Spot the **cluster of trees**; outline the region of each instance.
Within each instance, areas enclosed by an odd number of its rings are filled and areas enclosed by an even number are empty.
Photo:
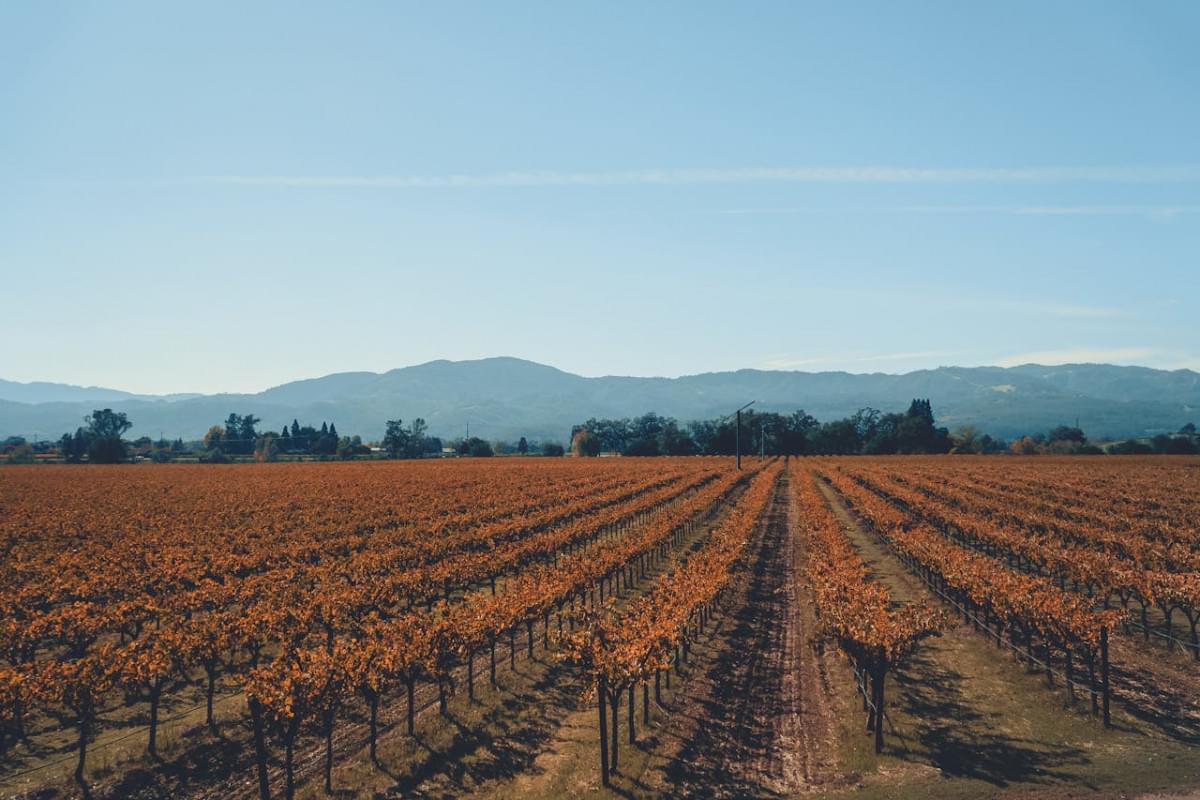
[[[84,418],[84,426],[77,428],[74,434],[64,434],[59,443],[60,452],[68,462],[78,463],[86,456],[90,463],[119,463],[128,457],[127,445],[121,436],[133,425],[124,412],[115,412],[110,409],[101,409]]]
[[[407,428],[403,426],[403,422],[399,419],[387,421],[382,446],[390,458],[420,458],[428,454],[440,453],[443,446],[440,438],[426,435],[427,423],[421,418],[416,418]],[[491,455],[490,450],[486,455]]]
[[[1110,445],[1106,449],[1108,453],[1119,455],[1131,455],[1154,454],[1177,455],[1200,454],[1200,437],[1194,424],[1189,422],[1175,435],[1159,434],[1147,441],[1135,440],[1127,440]]]
[[[1087,455],[1102,454],[1103,450],[1090,442],[1083,430],[1078,427],[1061,425],[1044,434],[1040,433],[1015,439],[1008,448],[1013,454],[1022,455],[1048,454],[1053,455],[1074,455],[1083,454]]]
[[[491,446],[496,454],[511,455],[515,454],[522,455],[538,455],[554,457],[560,457],[564,455],[565,449],[562,445],[556,442],[540,442],[536,439],[531,442],[522,436],[516,444],[501,440],[492,443]]]
[[[74,434],[65,434],[57,444],[59,453],[69,462],[117,463],[133,456],[167,462],[180,455],[197,454],[202,462],[220,463],[251,455],[256,461],[273,461],[284,455],[347,459],[371,454],[373,449],[358,436],[340,437],[334,422],[322,422],[319,428],[294,421],[277,432],[259,430],[261,419],[252,414],[230,413],[223,425],[213,425],[201,440],[187,445],[180,439],[155,441],[146,436],[128,443],[122,438],[132,425],[125,414],[106,409],[95,411]],[[406,427],[400,419],[387,421],[381,446],[388,457],[404,459],[440,455],[443,450],[443,439],[428,435],[426,422],[418,417]],[[515,445],[504,442],[491,443],[476,436],[450,442],[450,450],[459,455],[480,457],[503,453],[563,455],[563,446],[554,443],[532,444],[523,437]],[[0,455],[8,463],[30,463],[38,450],[22,437],[11,437],[0,444]]]
[[[1088,439],[1083,430],[1074,426],[1059,426],[1046,433],[1023,437],[1012,442],[1009,449],[1012,453],[1020,455],[1051,454],[1064,455],[1096,455],[1100,454],[1127,455],[1185,455],[1200,454],[1200,438],[1193,423],[1188,423],[1176,434],[1160,434],[1146,440],[1133,439],[1116,442],[1102,447]]]
[[[865,407],[849,417],[824,423],[802,410],[789,414],[744,412],[739,442],[743,453],[762,452],[773,455],[833,454],[942,453],[950,452],[955,443],[948,431],[935,425],[931,404],[928,399],[915,399],[905,413],[887,413]],[[739,439],[736,418],[694,421],[684,426],[672,418],[651,413],[632,419],[590,419],[572,430],[572,450],[578,455],[590,456],[605,452],[636,456],[707,454],[726,455],[735,453]],[[973,434],[972,447],[994,447],[990,438]]]
[[[295,418],[290,426],[284,425],[279,433],[272,431],[260,432],[257,427],[261,420],[252,414],[242,415],[231,413],[223,425],[213,425],[203,438],[204,460],[211,462],[225,461],[231,456],[253,456],[256,461],[274,461],[282,454],[346,458],[370,452],[370,448],[363,444],[361,437],[340,437],[334,423],[322,421],[320,429],[310,425],[301,426]]]

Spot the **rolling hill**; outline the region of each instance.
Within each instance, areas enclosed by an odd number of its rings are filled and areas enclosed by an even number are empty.
[[[287,383],[256,394],[146,396],[95,387],[0,381],[0,436],[37,434],[51,439],[76,428],[91,409],[107,406],[126,413],[134,424],[131,435],[197,438],[232,412],[261,416],[264,427],[276,429],[296,418],[305,423],[335,422],[340,432],[375,440],[382,435],[385,419],[424,417],[434,435],[461,436],[469,422],[472,434],[491,439],[533,438],[566,441],[572,424],[590,417],[625,417],[652,411],[686,420],[718,416],[753,398],[759,409],[789,412],[801,408],[823,420],[846,416],[862,406],[901,411],[913,397],[931,397],[938,423],[952,429],[968,423],[1005,438],[1076,421],[1093,437],[1141,436],[1177,429],[1187,421],[1200,421],[1200,372],[1095,364],[1001,367],[946,367],[903,374],[745,370],[685,376],[673,379],[612,376],[589,378],[525,360],[503,357],[457,362],[441,360],[381,373],[349,372]]]

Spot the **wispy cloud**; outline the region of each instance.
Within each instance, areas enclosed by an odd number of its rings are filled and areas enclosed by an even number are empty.
[[[1064,349],[1030,352],[1016,354],[999,359],[995,362],[997,366],[1008,367],[1031,363],[1050,365],[1057,365],[1075,363],[1125,363],[1134,362],[1145,363],[1155,356],[1156,351],[1150,348],[1140,347],[1100,348],[1090,347],[1076,347]]]
[[[1162,220],[1169,220],[1185,215],[1200,213],[1200,206],[1180,205],[1112,205],[1064,206],[964,205],[908,205],[902,206],[784,207],[757,207],[722,209],[715,213],[725,215],[794,215],[836,213],[856,213],[869,212],[903,214],[993,215],[1070,217],[1075,216],[1131,216]]]
[[[1073,319],[1114,319],[1131,318],[1137,315],[1128,310],[1109,307],[1074,305],[1040,304],[1026,304],[1013,302],[1007,304],[1011,309],[1027,311],[1036,314]]]
[[[1058,183],[1067,182],[1128,183],[1165,183],[1200,182],[1200,164],[1165,167],[1124,166],[993,168],[922,168],[887,166],[833,167],[763,167],[720,169],[651,169],[595,172],[527,171],[432,176],[402,175],[359,176],[247,175],[218,175],[196,179],[207,184],[312,188],[389,188],[418,189],[439,188],[657,185],[732,184],[768,182],[789,183],[877,184],[946,183]]]
[[[1012,213],[1020,215],[1045,216],[1142,216],[1161,219],[1170,219],[1186,214],[1200,213],[1200,206],[1163,206],[1135,205],[1133,206],[1040,206],[1015,209]]]

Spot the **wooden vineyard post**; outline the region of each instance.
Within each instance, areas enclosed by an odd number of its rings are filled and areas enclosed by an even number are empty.
[[[1065,677],[1070,705],[1074,707],[1075,701],[1074,673],[1073,664],[1073,655],[1070,647],[1068,644],[1065,648]]]
[[[609,783],[608,760],[608,740],[606,700],[607,686],[605,677],[600,675],[597,687],[597,703],[599,714],[599,729],[601,772],[602,784],[607,787]]]
[[[260,800],[269,800],[270,796],[267,767],[267,755],[262,704],[255,696],[251,695],[248,699],[248,704],[251,714],[253,725],[256,766]]]
[[[1107,626],[1101,628],[1100,635],[1101,659],[1101,675],[1102,693],[1103,721],[1106,728],[1111,728],[1110,704],[1109,662],[1108,651],[1108,631]]]
[[[634,695],[635,689],[634,684],[630,683],[628,690],[628,730],[629,742],[631,745],[636,743],[636,739],[635,720],[636,720]]]
[[[1098,712],[1098,705],[1096,687],[1095,664],[1095,652],[1089,647],[1086,653],[1086,659],[1088,670],[1089,692],[1092,716],[1095,716]]]
[[[619,751],[619,720],[618,716],[619,710],[620,692],[619,687],[610,693],[611,718],[610,745],[611,758],[610,765],[610,770],[614,772],[618,769]]]
[[[490,683],[493,689],[497,688],[496,669],[496,637],[493,633],[489,638],[490,653],[489,672]]]
[[[875,693],[875,753],[879,753],[883,751],[884,704],[884,685],[886,673],[886,657],[884,649],[880,647],[878,655],[878,663],[876,668]]]
[[[378,764],[377,754],[378,720],[379,694],[373,690],[371,690],[368,697],[369,711],[369,717],[370,759],[373,764]]]

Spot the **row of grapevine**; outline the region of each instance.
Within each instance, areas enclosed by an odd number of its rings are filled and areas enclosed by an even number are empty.
[[[645,719],[649,719],[649,684],[653,678],[657,696],[661,674],[670,668],[679,648],[686,659],[693,625],[699,635],[726,587],[772,497],[783,465],[777,462],[755,474],[745,492],[708,535],[702,547],[651,590],[618,615],[611,607],[587,615],[582,626],[565,642],[566,656],[587,679],[588,691],[595,693],[599,715],[601,776],[605,786],[619,762],[618,713],[621,696],[627,693],[629,740],[635,741],[634,691],[641,684]],[[606,703],[611,709],[611,729],[607,720]]]
[[[836,642],[851,662],[864,699],[864,709],[868,714],[867,729],[874,732],[875,751],[880,752],[884,744],[885,684],[888,670],[901,664],[923,638],[938,633],[942,626],[942,615],[922,603],[897,606],[886,588],[869,577],[869,570],[848,539],[816,484],[816,474],[796,465],[792,470],[792,489],[806,546],[806,571],[812,587],[821,635]]]
[[[1164,520],[1148,520],[1131,512],[1115,513],[1102,507],[1079,510],[1071,501],[1014,495],[979,488],[964,482],[964,478],[905,476],[900,482],[908,482],[925,493],[953,502],[969,505],[975,513],[1001,524],[1044,534],[1068,543],[1090,548],[1149,569],[1168,571],[1193,571],[1200,567],[1200,540],[1186,526],[1173,524]],[[871,474],[887,474],[873,468]]]
[[[826,470],[825,477],[896,554],[938,594],[960,611],[964,619],[994,638],[998,646],[1006,642],[1014,651],[1045,668],[1048,682],[1053,681],[1055,653],[1062,654],[1064,683],[1072,697],[1079,682],[1075,667],[1081,659],[1085,663],[1094,710],[1101,699],[1105,724],[1109,725],[1108,634],[1121,617],[1120,611],[1094,609],[1084,597],[1064,591],[1045,577],[1012,573],[992,558],[966,550],[947,540],[932,526],[893,505],[838,470]],[[1101,672],[1099,684],[1095,673],[1098,665]]]
[[[476,657],[487,652],[490,681],[496,683],[496,643],[508,637],[510,658],[515,658],[518,631],[524,630],[527,649],[533,655],[536,623],[542,622],[543,646],[550,646],[552,615],[561,630],[565,619],[571,626],[581,610],[602,604],[605,585],[614,593],[633,583],[679,542],[690,526],[744,479],[733,473],[712,481],[683,501],[652,512],[636,529],[560,559],[557,565],[534,565],[509,582],[498,595],[478,591],[458,605],[439,604],[432,614],[420,610],[393,620],[374,620],[359,636],[286,648],[264,665],[252,669],[244,682],[254,722],[260,795],[269,795],[267,772],[268,732],[283,746],[285,793],[289,798],[293,792],[292,761],[295,742],[306,724],[316,728],[326,741],[326,784],[331,770],[333,726],[341,706],[357,695],[366,702],[370,720],[370,750],[374,754],[376,738],[374,721],[380,701],[401,688],[407,697],[407,730],[414,733],[414,689],[420,680],[436,684],[441,711],[464,670],[468,693],[473,697]]]
[[[229,548],[228,557],[217,557],[211,540],[175,523],[165,531],[155,526],[162,520],[149,510],[141,520],[113,519],[117,534],[103,528],[34,536],[28,516],[5,519],[0,544],[11,558],[0,567],[7,591],[0,605],[0,727],[0,745],[25,736],[31,711],[61,709],[74,718],[79,732],[78,776],[82,779],[87,744],[113,705],[139,698],[149,706],[148,750],[155,752],[158,714],[166,689],[181,679],[205,683],[210,726],[215,688],[222,675],[226,684],[252,686],[264,696],[251,704],[258,732],[265,733],[281,703],[312,707],[315,675],[326,675],[334,651],[366,672],[380,672],[371,659],[345,649],[348,643],[378,640],[383,626],[446,635],[442,621],[454,618],[459,631],[470,613],[486,619],[480,630],[512,627],[487,601],[511,604],[538,581],[565,591],[562,575],[577,580],[614,564],[638,532],[662,524],[661,514],[686,514],[730,490],[730,478],[719,476],[717,459],[660,461],[654,470],[634,462],[589,476],[566,464],[569,481],[542,465],[519,470],[496,466],[497,482],[513,491],[497,493],[481,516],[493,520],[477,529],[444,527],[442,540],[430,537],[428,524],[442,516],[459,520],[458,507],[470,503],[464,489],[449,490],[439,504],[406,511],[410,526],[386,509],[394,503],[385,497],[371,499],[389,525],[372,525],[359,509],[350,523],[333,522],[334,530],[295,531],[294,521],[248,510],[242,530],[223,518],[209,531]],[[270,670],[300,676],[298,694],[263,687]],[[276,478],[276,471],[303,476],[302,465],[273,465],[270,470],[226,470],[214,474]],[[372,485],[397,473],[385,465],[372,465]],[[525,488],[539,473],[547,478],[541,499]],[[455,644],[433,647],[438,663],[454,658]],[[421,538],[440,558],[410,555]],[[316,694],[344,703],[334,681]],[[209,478],[216,472],[183,469],[171,474]],[[277,508],[274,513],[306,518],[302,508]],[[426,669],[428,658],[403,664],[401,670]],[[111,562],[118,552],[129,556],[118,570]],[[495,577],[506,576],[503,593],[496,595]],[[310,518],[322,524],[330,519],[322,509]],[[358,487],[334,486],[335,491],[359,493]],[[369,680],[353,685],[369,696]],[[203,531],[212,521],[198,518],[195,526]]]
[[[925,486],[881,471],[854,469],[846,473],[867,488],[908,509],[961,544],[1007,561],[1012,568],[1045,576],[1057,582],[1060,589],[1081,592],[1107,606],[1114,597],[1128,611],[1131,601],[1137,602],[1141,617],[1140,625],[1149,636],[1148,608],[1158,608],[1165,622],[1167,644],[1173,647],[1172,618],[1179,611],[1190,625],[1190,650],[1200,660],[1200,572],[1166,570],[1164,561],[1153,559],[1157,567],[1142,565],[1151,559],[1134,560],[1080,544],[1078,539],[1061,537],[1052,523],[1015,525],[970,497],[945,487]]]

